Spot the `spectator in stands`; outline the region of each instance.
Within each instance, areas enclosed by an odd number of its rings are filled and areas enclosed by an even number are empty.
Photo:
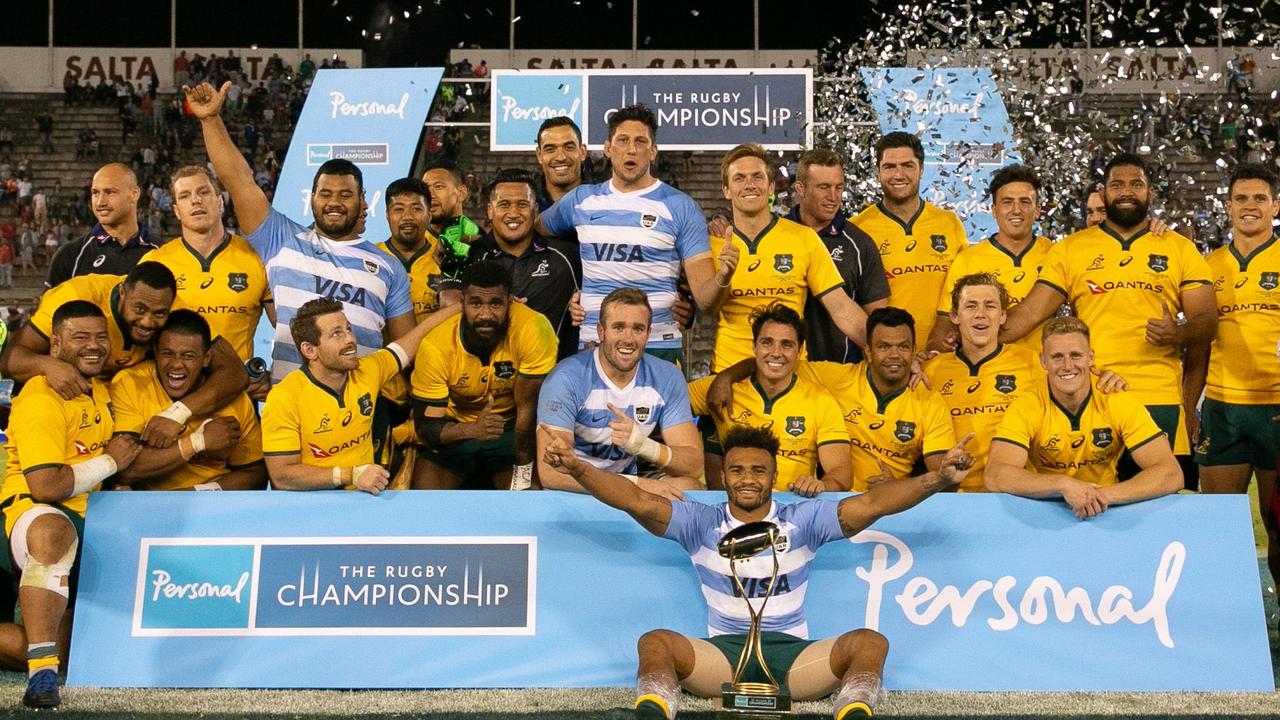
[[[14,248],[11,241],[0,239],[0,288],[7,289],[13,287],[13,263],[15,258]]]
[[[40,139],[41,145],[41,151],[45,153],[52,153],[56,151],[51,138],[53,127],[53,117],[47,110],[36,116],[35,121]]]
[[[6,121],[0,121],[0,152],[12,152],[14,148],[13,132]]]
[[[179,52],[179,54],[174,60],[174,79],[175,87],[179,89],[188,82],[190,75],[190,62],[187,57],[185,49]]]
[[[306,53],[303,60],[299,63],[299,76],[303,79],[310,79],[316,71],[316,66],[312,58],[310,53]]]
[[[43,226],[47,224],[49,211],[48,198],[43,189],[36,188],[32,196],[31,204],[33,212],[33,219],[36,225]]]
[[[50,227],[43,231],[45,261],[46,267],[50,267],[54,256],[59,246],[57,231],[55,228]]]
[[[96,273],[118,275],[128,274],[142,256],[155,247],[138,225],[138,201],[141,194],[136,175],[128,166],[120,163],[108,163],[93,176],[91,187],[91,207],[97,222],[82,240],[70,243],[60,249],[53,258],[45,285],[51,288],[74,276]]]
[[[37,243],[37,236],[34,230],[26,226],[19,240],[19,254],[21,265],[20,269],[22,273],[33,272],[36,268],[34,261],[35,250]]]

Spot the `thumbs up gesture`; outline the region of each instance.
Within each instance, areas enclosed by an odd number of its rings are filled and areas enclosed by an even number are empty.
[[[1162,313],[1160,317],[1148,319],[1145,336],[1148,343],[1159,346],[1178,344],[1178,322],[1171,312],[1166,302],[1162,300],[1161,305]]]
[[[473,439],[484,441],[496,439],[501,436],[505,429],[505,419],[500,414],[493,412],[494,404],[493,397],[489,397],[486,404],[475,421],[471,423]]]

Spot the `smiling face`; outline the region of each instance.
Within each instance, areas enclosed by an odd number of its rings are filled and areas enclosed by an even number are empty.
[[[210,358],[203,346],[203,340],[199,335],[171,330],[162,333],[158,339],[155,353],[157,374],[164,390],[171,399],[177,400],[189,394],[201,377],[203,369],[208,367]]]
[[[326,370],[333,372],[347,372],[355,370],[359,364],[356,341],[349,322],[343,312],[334,312],[315,317],[315,323],[319,333],[319,342],[316,346],[308,342],[301,343],[299,350],[308,361],[317,363]]]
[[[311,206],[317,230],[326,237],[333,239],[347,239],[356,229],[362,213],[362,196],[358,182],[354,176],[322,174],[316,178],[316,185],[311,198]]]
[[[879,182],[884,196],[887,200],[900,203],[906,202],[918,196],[923,169],[913,150],[907,147],[888,148],[883,152],[877,169]]]
[[[1086,226],[1091,227],[1102,223],[1106,218],[1106,207],[1103,198],[1102,193],[1098,191],[1094,191],[1089,194],[1086,201],[1087,216],[1086,219]]]
[[[107,358],[110,346],[105,317],[86,317],[64,320],[57,332],[50,335],[50,355],[73,366],[85,377],[94,377],[101,373]]]
[[[736,447],[728,451],[724,458],[722,468],[722,476],[729,501],[743,512],[751,512],[767,504],[771,499],[771,493],[776,477],[776,458],[766,450],[760,448]]]
[[[811,165],[806,170],[805,179],[796,181],[796,189],[801,209],[805,215],[824,224],[831,223],[841,208],[845,184],[842,166]]]
[[[968,348],[978,350],[987,350],[997,343],[1000,330],[1006,319],[1006,313],[1001,305],[999,289],[991,285],[972,285],[963,287],[960,292],[960,301],[951,313],[951,320],[958,326],[962,341]]]
[[[1103,189],[1103,197],[1107,219],[1120,229],[1125,230],[1136,228],[1146,220],[1151,199],[1151,192],[1145,172],[1137,166],[1119,165],[1112,168]]]
[[[1063,333],[1050,335],[1044,341],[1041,357],[1041,364],[1047,372],[1050,388],[1059,395],[1072,396],[1082,392],[1090,385],[1090,370],[1094,356],[1087,339],[1082,333]]]
[[[488,215],[494,236],[497,240],[509,244],[521,244],[531,236],[534,226],[534,214],[536,203],[532,188],[525,182],[502,182],[494,187],[488,207]]]
[[[757,372],[762,379],[772,382],[784,381],[793,374],[799,355],[801,344],[795,328],[789,324],[769,321],[763,324],[753,346]]]
[[[399,247],[416,248],[424,241],[424,235],[428,222],[428,213],[427,204],[423,196],[415,193],[402,193],[387,199],[386,217],[392,239]]]
[[[600,339],[601,355],[605,362],[620,374],[628,374],[636,368],[644,352],[649,334],[650,312],[645,306],[614,302],[602,306],[598,328]]]
[[[1026,182],[1009,182],[996,191],[992,204],[992,212],[1001,233],[1005,238],[1017,242],[1030,240],[1039,211],[1037,194],[1033,186]]]
[[[130,286],[122,286],[120,297],[120,316],[129,329],[131,343],[143,345],[150,343],[157,333],[165,324],[174,300],[174,292],[168,289],[153,288],[140,281]]]
[[[620,189],[636,189],[645,184],[649,177],[651,164],[656,159],[657,149],[648,127],[642,121],[628,120],[619,124],[614,133],[604,144],[604,153],[610,160],[614,182]]]
[[[140,195],[140,191],[131,173],[115,164],[102,167],[93,177],[91,184],[91,208],[95,217],[100,224],[110,227],[115,226],[137,219],[137,205]]]
[[[209,177],[202,172],[177,179],[173,184],[174,195],[173,211],[184,229],[199,234],[207,233],[220,224],[224,207],[222,196],[217,191]]]
[[[564,191],[570,190],[580,184],[582,166],[587,154],[587,150],[571,126],[558,126],[546,129],[539,135],[536,157],[548,184]]]
[[[1266,238],[1273,233],[1273,223],[1280,205],[1272,194],[1271,187],[1267,181],[1259,179],[1242,179],[1235,182],[1230,189],[1227,206],[1228,212],[1231,219],[1233,232],[1238,236],[1255,238],[1259,237]]]
[[[730,201],[735,212],[752,217],[768,210],[768,201],[770,193],[769,169],[764,161],[756,157],[747,156],[732,162],[726,170],[725,186],[721,189],[724,197]]]

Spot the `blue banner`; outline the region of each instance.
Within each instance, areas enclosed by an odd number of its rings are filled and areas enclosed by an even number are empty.
[[[256,493],[96,493],[90,497],[68,681],[81,686],[235,687],[627,687],[634,682],[636,637],[661,626],[698,637],[706,634],[706,609],[690,559],[677,545],[646,533],[631,518],[586,496],[559,493],[405,492],[383,494],[262,492]],[[1062,503],[995,495],[939,496],[817,553],[805,603],[812,637],[826,637],[859,627],[877,628],[892,642],[884,682],[892,690],[1137,691],[1270,691],[1273,684],[1248,504],[1243,496],[1177,496],[1111,509],[1093,520],[1078,522]],[[347,662],[334,672],[333,658],[381,657],[379,663]],[[692,493],[701,502],[723,499],[721,493]]]
[[[924,147],[925,165],[920,192],[927,201],[955,212],[963,222],[970,242],[975,243],[995,234],[998,228],[990,213],[990,199],[985,196],[991,175],[1001,167],[1021,161],[1003,100],[989,68],[874,68],[861,71],[882,132],[903,131],[919,136]]]
[[[743,69],[643,70],[610,70],[494,71],[491,149],[527,151],[536,143],[536,129],[545,118],[567,115],[580,125],[589,148],[600,149],[607,136],[607,119],[618,107],[643,103],[657,115],[659,148],[667,150],[728,150],[742,143],[755,142],[771,150],[798,150],[811,146],[812,76],[811,69]]]

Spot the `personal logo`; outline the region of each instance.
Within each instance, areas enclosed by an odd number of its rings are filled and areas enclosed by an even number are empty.
[[[995,382],[994,386],[997,391],[1004,394],[1008,394],[1016,390],[1016,376],[1012,375],[997,374],[995,378]]]
[[[794,269],[793,254],[779,254],[774,256],[774,269],[780,273],[787,273]]]
[[[947,240],[944,235],[931,235],[930,238],[931,247],[935,252],[942,253],[946,251],[948,246]]]
[[[1275,290],[1280,283],[1280,273],[1276,272],[1262,272],[1259,279],[1259,286],[1266,291]]]
[[[644,213],[641,216],[640,224],[642,228],[649,229],[655,227],[658,221],[658,217],[656,214]]]
[[[331,420],[329,415],[326,412],[321,418],[317,426],[312,432],[317,434],[331,431]]]
[[[494,375],[499,379],[509,379],[515,376],[514,362],[509,361],[499,361],[494,363],[493,367]]]
[[[908,442],[914,438],[916,426],[914,422],[901,421],[897,421],[894,433],[894,437],[901,442]]]
[[[319,459],[331,457],[327,451],[313,443],[307,443],[308,448],[312,454],[313,457]]]
[[[363,416],[368,417],[372,415],[373,409],[373,404],[369,393],[364,393],[358,400],[357,404],[359,410]]]
[[[1100,270],[1104,268],[1105,264],[1105,256],[1102,254],[1098,254],[1087,268],[1087,271]]]
[[[550,273],[549,262],[546,260],[541,260],[537,268],[531,273],[530,277],[549,277]]]
[[[201,282],[199,288],[203,290],[209,288],[213,283],[213,277],[210,276]]]
[[[842,261],[843,259],[844,250],[843,246],[838,246],[831,250],[830,253],[832,260],[837,263]]]
[[[228,273],[227,283],[230,290],[237,292],[242,292],[246,290],[248,286],[248,280],[247,273]]]
[[[364,267],[368,272],[372,274],[377,275],[379,271],[379,267],[377,263],[371,260],[363,260]]]
[[[805,432],[805,418],[802,416],[787,416],[786,421],[785,429],[788,434],[794,437],[798,437]]]
[[[1074,449],[1078,449],[1084,444],[1085,440],[1084,436],[1079,436],[1081,437],[1074,438],[1070,445]]]
[[[1101,448],[1105,448],[1111,445],[1113,441],[1113,433],[1111,428],[1098,428],[1092,430],[1092,442],[1094,446]]]
[[[352,412],[348,411],[341,422],[341,427],[347,427],[350,423],[353,417]]]
[[[1149,254],[1147,263],[1149,268],[1154,272],[1161,273],[1168,271],[1168,255]]]
[[[1118,263],[1119,267],[1125,267],[1131,263],[1133,259],[1133,255],[1127,255]]]
[[[105,255],[99,255],[94,261],[91,265],[95,268],[101,267],[107,259]]]
[[[977,391],[981,385],[981,380],[978,380],[969,385],[966,389],[967,394],[971,394]]]
[[[649,421],[652,413],[652,408],[648,406],[642,407],[638,406],[633,408],[633,413],[636,423],[643,425]]]
[[[760,259],[755,259],[748,267],[748,272],[754,272],[761,264],[762,260]]]

